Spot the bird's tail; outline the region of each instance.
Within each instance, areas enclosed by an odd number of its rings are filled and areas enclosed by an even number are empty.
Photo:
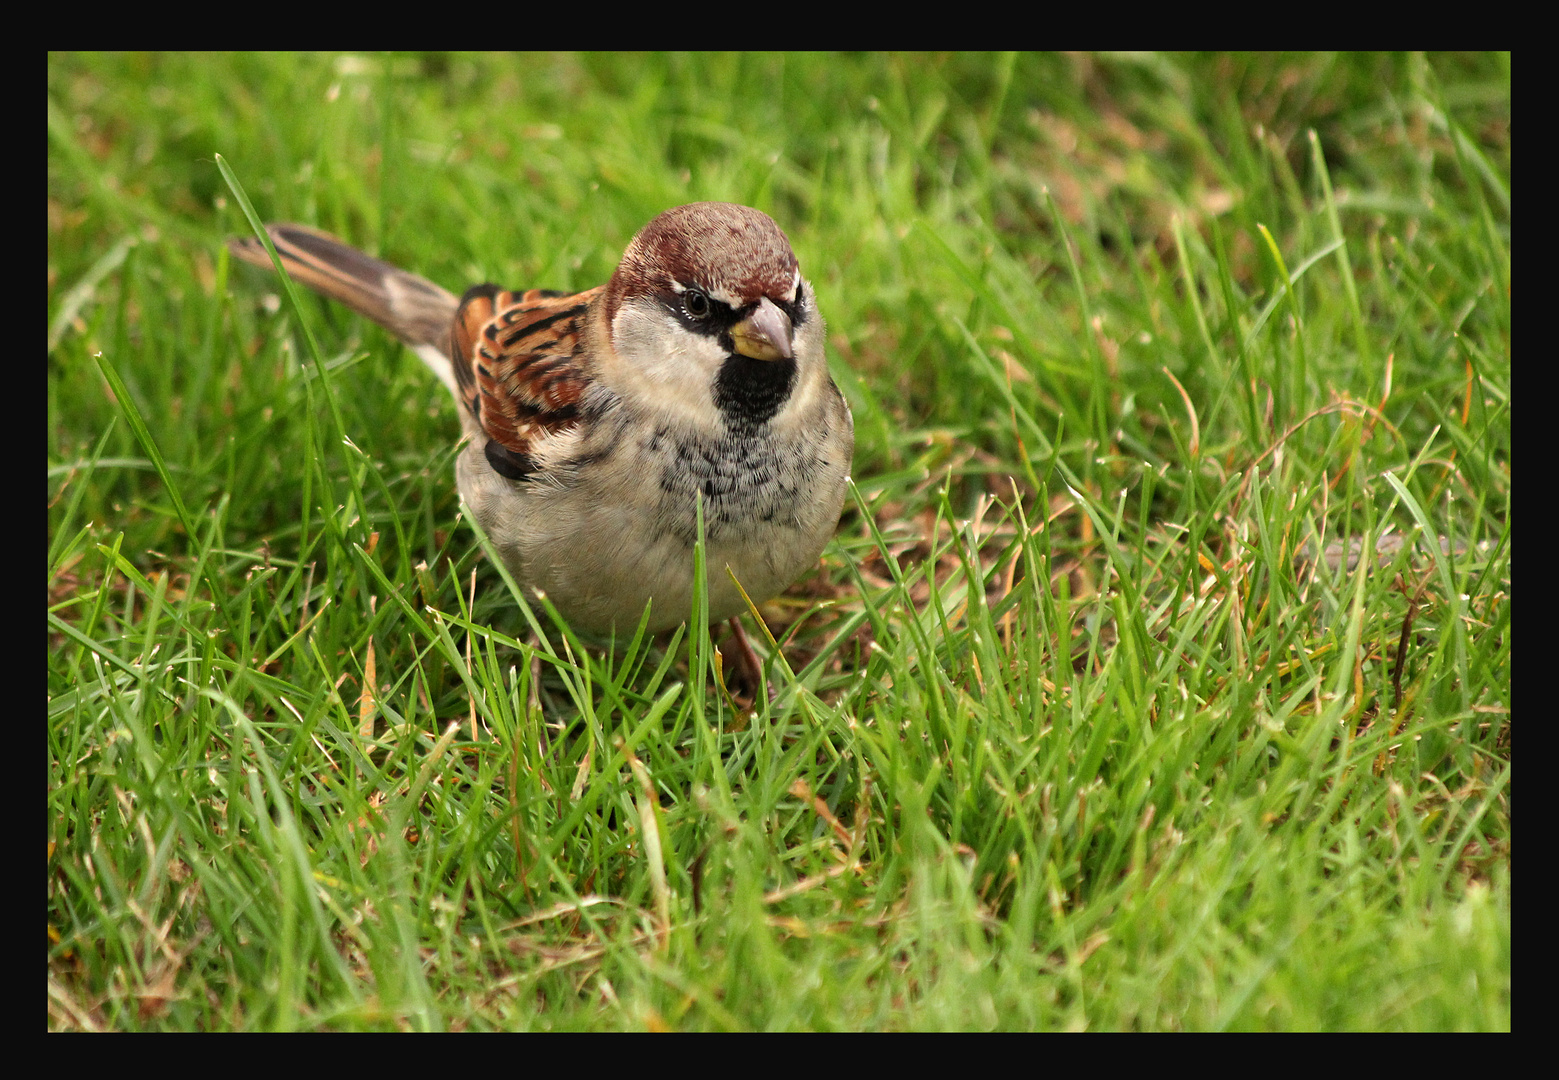
[[[314,290],[345,305],[385,327],[416,351],[458,400],[458,387],[448,354],[451,329],[459,303],[458,298],[428,280],[366,254],[321,231],[297,224],[270,224],[266,227],[287,274]],[[273,267],[269,253],[256,237],[230,239],[229,247],[235,257],[261,267]]]

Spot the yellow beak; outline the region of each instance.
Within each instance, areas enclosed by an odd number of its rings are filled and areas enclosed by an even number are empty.
[[[791,324],[787,315],[765,296],[751,315],[731,329],[736,352],[747,357],[767,361],[793,358],[794,354],[791,343]]]

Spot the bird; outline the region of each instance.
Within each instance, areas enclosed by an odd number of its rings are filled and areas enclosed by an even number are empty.
[[[572,627],[600,635],[633,633],[648,607],[647,629],[659,633],[689,620],[694,591],[694,548],[702,502],[709,622],[731,621],[737,654],[726,668],[728,689],[751,699],[759,687],[758,664],[737,615],[778,593],[816,564],[840,517],[855,445],[851,410],[826,366],[823,317],[786,235],[769,214],[732,203],[700,202],[664,210],[633,237],[608,283],[576,293],[475,284],[460,296],[307,225],[266,225],[284,270],[295,280],[380,324],[416,352],[454,397],[465,443],[454,469],[461,498],[517,581],[548,598]],[[234,257],[262,267],[274,266],[258,236],[229,240]]]

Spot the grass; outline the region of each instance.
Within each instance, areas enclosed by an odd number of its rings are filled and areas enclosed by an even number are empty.
[[[54,56],[49,60],[48,650],[49,1016],[50,1029],[1499,1030],[1510,1028],[1510,56]],[[461,517],[452,479],[453,405],[416,358],[372,325],[308,296],[295,312],[268,277],[230,264],[221,240],[248,231],[217,154],[267,218],[315,223],[458,290],[475,281],[575,289],[605,281],[632,232],[665,206],[709,197],[760,206],[786,227],[829,322],[830,362],[858,425],[853,497],[817,572],[765,607],[774,701],[745,717],[717,689],[714,652],[699,629],[600,649],[524,606]],[[1386,535],[1453,537],[1332,569],[1313,552]]]

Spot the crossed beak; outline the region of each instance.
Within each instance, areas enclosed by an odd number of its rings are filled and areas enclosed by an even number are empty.
[[[791,324],[788,316],[765,296],[750,316],[732,328],[731,332],[737,354],[760,360],[769,361],[794,358],[791,340]]]

